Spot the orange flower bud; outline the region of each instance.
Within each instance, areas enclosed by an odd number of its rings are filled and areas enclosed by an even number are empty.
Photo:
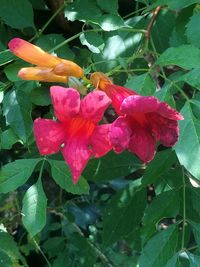
[[[23,68],[18,72],[18,76],[20,77],[24,80],[34,80],[38,81],[55,82],[59,82],[66,83],[68,79],[67,76],[63,76],[57,75],[52,72],[52,68],[46,68],[40,67],[42,68],[36,67],[26,67],[28,68]]]
[[[18,75],[23,79],[28,80],[35,80],[51,82],[66,82],[69,76],[80,78],[84,75],[82,68],[75,63],[71,61],[60,58],[52,55],[44,51],[39,47],[19,38],[15,38],[10,41],[8,45],[10,50],[18,57],[32,64],[37,65],[37,67],[33,68],[24,68],[20,71]]]

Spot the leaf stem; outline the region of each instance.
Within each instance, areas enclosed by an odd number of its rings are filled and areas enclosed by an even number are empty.
[[[184,168],[182,165],[182,174],[183,190],[182,194],[183,200],[183,214],[182,229],[182,236],[181,245],[181,249],[184,250],[185,238],[185,233],[186,217],[186,189],[185,191],[186,187],[185,178]]]
[[[46,157],[44,157],[42,162],[39,174],[38,180],[41,180],[44,168],[45,160],[46,162]]]
[[[36,247],[41,254],[45,260],[48,266],[48,267],[52,267],[51,263],[49,261],[44,253],[37,242],[33,236],[32,238],[34,243]]]
[[[177,85],[176,82],[175,82],[171,80],[162,74],[160,72],[159,75],[160,76],[166,80],[174,85],[182,95],[187,101],[190,101],[189,97],[188,97],[184,91],[180,88],[181,87]]]

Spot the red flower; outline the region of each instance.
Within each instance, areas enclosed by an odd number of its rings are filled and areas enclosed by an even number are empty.
[[[108,134],[110,130],[110,124],[98,125],[98,123],[102,117],[105,110],[111,102],[104,92],[97,91],[90,93],[80,101],[80,95],[74,88],[66,88],[58,86],[52,86],[50,89],[54,110],[58,121],[54,121],[49,119],[41,119],[39,118],[34,121],[34,132],[37,145],[41,155],[45,155],[57,153],[60,149],[71,171],[74,183],[76,183],[91,156],[100,157],[106,154],[112,148],[108,139]]]
[[[113,107],[120,116],[114,121],[111,127],[110,139],[114,149],[118,153],[122,152],[125,148],[138,156],[145,163],[152,160],[156,151],[156,142],[159,141],[163,146],[170,147],[174,145],[178,139],[179,131],[177,120],[182,120],[183,116],[167,104],[159,101],[154,96],[141,96],[129,89],[112,84],[111,80],[107,78],[104,74],[98,73],[93,73],[91,76],[92,83],[99,89],[105,91],[107,95],[111,98]]]

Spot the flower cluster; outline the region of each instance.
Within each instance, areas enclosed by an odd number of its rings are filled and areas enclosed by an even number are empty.
[[[76,89],[57,86],[51,86],[50,91],[55,114],[57,121],[39,118],[34,121],[34,132],[37,145],[41,155],[47,155],[56,153],[60,150],[71,171],[74,183],[76,183],[91,156],[100,157],[113,149],[116,153],[120,153],[126,149],[135,154],[145,163],[149,162],[153,159],[156,152],[156,144],[159,142],[166,147],[170,147],[174,145],[178,139],[179,134],[178,121],[183,119],[182,115],[165,103],[160,101],[152,96],[142,96],[127,88],[113,84],[111,80],[104,74],[99,72],[91,73],[90,81],[94,85],[95,90],[89,93],[81,100],[80,95]],[[38,66],[32,67],[22,68],[18,74],[22,79],[66,83],[69,76],[80,78],[84,75],[82,68],[73,62],[56,57],[44,51],[38,47],[18,38],[16,38],[10,41],[9,46],[10,50],[18,57],[28,62]],[[114,122],[109,124],[102,124],[98,125],[102,118],[106,109],[111,103],[118,116]]]

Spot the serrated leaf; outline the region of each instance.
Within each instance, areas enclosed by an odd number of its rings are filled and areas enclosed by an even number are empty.
[[[191,17],[189,22],[186,26],[186,32],[185,32],[189,42],[194,45],[198,47],[200,47],[200,43],[199,42],[200,36],[199,27],[198,27],[200,23],[200,13],[197,13],[195,14]]]
[[[34,236],[42,230],[46,223],[46,217],[47,199],[45,194],[43,190],[41,179],[37,179],[39,180],[27,190],[23,199],[22,216],[22,220],[25,227],[31,236]]]
[[[142,95],[150,95],[154,94],[154,93],[156,89],[156,85],[152,78],[151,77],[148,73],[145,73],[140,75],[131,77],[126,83],[125,86],[126,87],[130,88],[138,93]]]
[[[176,217],[177,214],[179,214],[180,207],[181,203],[180,199],[182,191],[178,190],[171,190],[160,194],[154,198],[152,202],[150,204],[146,209],[144,213],[143,223],[144,225],[142,232],[143,237],[145,234],[145,240],[149,238],[156,230],[157,224],[161,219],[166,218]]]
[[[12,0],[1,0],[0,16],[3,21],[8,25],[14,28],[19,29],[23,29],[27,27],[33,27],[34,29],[33,15],[33,11],[32,6],[29,1],[25,0],[16,0],[18,1]]]
[[[174,152],[170,149],[169,149],[162,151],[158,152],[153,160],[149,163],[143,176],[142,183],[143,185],[147,185],[153,183],[155,183],[159,178],[162,175],[167,171],[169,170],[172,165],[176,160],[176,156]]]
[[[41,159],[39,158],[37,159],[21,159],[4,165],[0,171],[0,192],[3,193],[8,193],[8,192],[16,190],[19,186],[23,185],[29,178],[31,175],[35,167]]]
[[[73,183],[70,171],[66,163],[67,162],[62,161],[52,160],[49,159],[48,162],[49,162],[51,166],[52,176],[56,183],[62,188],[68,192],[72,193],[73,194],[88,194],[89,192],[89,186],[86,180],[82,177],[79,178],[79,180],[75,186],[74,183]]]
[[[189,70],[193,68],[200,68],[200,49],[192,45],[182,45],[178,47],[171,47],[164,51],[156,62],[156,64],[161,65],[159,66],[175,65]]]
[[[198,179],[200,179],[200,170],[199,166],[200,150],[200,121],[195,118],[192,112],[190,105],[187,101],[181,111],[182,115],[184,116],[184,120],[179,122],[180,132],[179,140],[177,144],[175,145],[175,149],[176,153],[181,165],[183,165],[192,175]]]
[[[19,90],[16,91],[12,90],[14,91],[10,91],[5,95],[3,104],[4,114],[5,115],[7,124],[12,128],[14,132],[18,137],[21,140],[26,143],[28,139],[32,133],[32,127],[33,124],[31,116],[32,106],[29,97],[23,91]]]
[[[174,254],[177,248],[178,238],[178,232],[177,227],[176,225],[172,225],[167,228],[167,229],[160,232],[154,236],[148,241],[143,250],[139,260],[140,267],[165,267],[168,261]]]
[[[99,53],[103,50],[104,46],[104,41],[97,33],[93,32],[85,32],[87,33],[82,33],[80,36],[80,40],[82,44],[87,46],[89,50],[93,52],[94,53]]]
[[[200,68],[196,68],[192,70],[181,76],[180,77],[178,80],[183,81],[196,88],[199,90],[200,90],[200,82],[199,78]]]
[[[83,173],[83,176],[87,178],[87,180],[98,181],[107,181],[116,178],[128,175],[141,167],[141,163],[140,163],[139,159],[132,154],[126,151],[126,152],[119,154],[118,155],[113,152],[108,153],[106,156],[98,159],[91,159],[87,165]]]
[[[135,228],[139,227],[143,214],[146,204],[146,190],[139,187],[136,187],[134,183],[133,183],[118,193],[114,196],[106,207],[103,216],[103,233],[104,245],[108,246],[120,239],[125,237],[129,235]]]

